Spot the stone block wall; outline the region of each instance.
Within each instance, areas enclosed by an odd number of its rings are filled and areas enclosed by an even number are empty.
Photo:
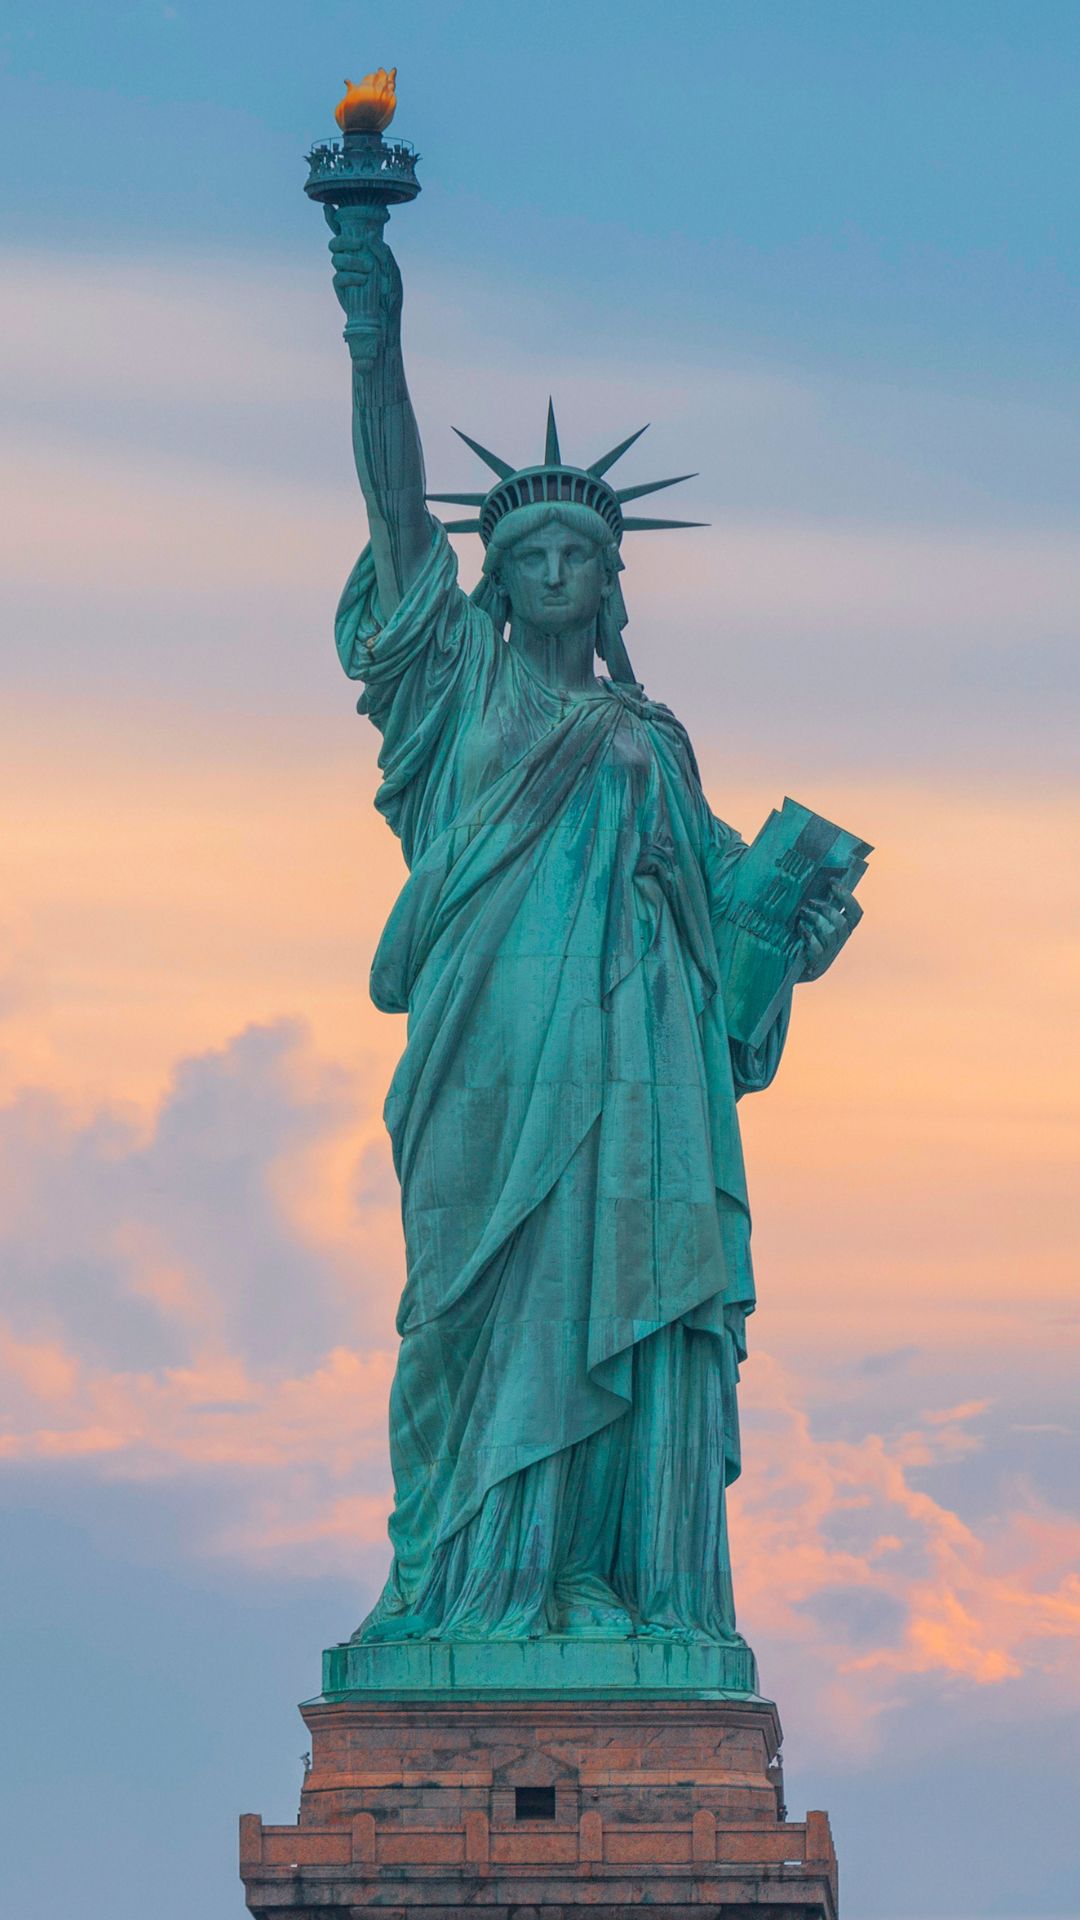
[[[780,1803],[779,1727],[770,1702],[658,1701],[318,1702],[303,1710],[313,1742],[297,1825],[265,1825],[253,1814],[241,1821],[241,1870],[251,1911],[258,1916],[427,1914],[431,1920],[472,1913],[557,1916],[586,1908],[597,1920],[641,1906],[660,1906],[670,1920],[711,1908],[734,1919],[764,1907],[807,1920],[836,1920],[836,1863],[826,1815],[812,1812],[803,1823],[787,1821]]]

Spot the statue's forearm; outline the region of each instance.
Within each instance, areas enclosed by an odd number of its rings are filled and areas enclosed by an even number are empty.
[[[421,444],[399,350],[391,348],[374,371],[353,366],[353,445],[357,471],[367,508],[380,607],[385,618],[393,612],[428,554],[432,530],[424,499],[425,485]]]
[[[402,298],[401,279],[395,259],[381,236],[387,208],[348,204],[336,209],[330,221],[335,290],[346,315],[345,339],[352,359],[352,437],[357,471],[368,512],[380,610],[385,619],[393,613],[426,558],[431,543],[431,525],[424,501],[425,486],[420,438],[405,379],[400,334]]]

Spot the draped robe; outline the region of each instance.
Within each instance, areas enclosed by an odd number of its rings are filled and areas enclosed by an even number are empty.
[[[385,1110],[402,1194],[408,1277],[397,1320],[402,1344],[391,1399],[394,1564],[385,1592],[358,1637],[484,1638],[578,1631],[731,1639],[735,1634],[723,1491],[740,1469],[735,1385],[754,1294],[736,1098],[771,1081],[783,1046],[787,1009],[759,1049],[728,1045],[718,976],[715,931],[744,843],[709,811],[688,737],[671,713],[634,688],[603,681],[579,694],[548,687],[458,587],[453,552],[437,527],[427,561],[391,618],[381,622],[370,549],[358,561],[339,606],[336,639],[346,673],[365,682],[359,705],[383,734],[377,806],[400,839],[410,873],[375,954],[370,987],[377,1007],[409,1013],[407,1042]]]

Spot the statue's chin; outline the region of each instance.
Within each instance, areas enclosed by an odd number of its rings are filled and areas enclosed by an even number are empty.
[[[511,624],[515,621],[542,639],[556,641],[568,633],[576,633],[595,625],[599,612],[599,607],[561,605],[557,607],[522,608],[511,603]]]

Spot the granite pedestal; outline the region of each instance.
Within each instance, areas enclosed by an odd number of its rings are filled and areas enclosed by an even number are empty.
[[[722,1671],[721,1650],[631,1642],[639,1677],[624,1689],[611,1685],[612,1643],[596,1642],[593,1665],[609,1688],[509,1687],[497,1661],[488,1686],[482,1659],[465,1659],[470,1672],[443,1686],[448,1648],[411,1649],[427,1667],[426,1686],[394,1689],[370,1683],[395,1672],[391,1650],[363,1649],[366,1688],[331,1688],[301,1709],[311,1736],[312,1758],[296,1826],[265,1825],[256,1814],[241,1820],[241,1872],[249,1908],[258,1920],[362,1920],[460,1920],[479,1911],[495,1920],[560,1920],[583,1909],[599,1920],[655,1908],[668,1920],[751,1920],[837,1920],[836,1860],[825,1813],[789,1822],[784,1808],[776,1708],[753,1692],[687,1684]],[[333,1649],[326,1658],[325,1679],[357,1677],[353,1650]],[[583,1642],[576,1642],[573,1664],[579,1675]]]

